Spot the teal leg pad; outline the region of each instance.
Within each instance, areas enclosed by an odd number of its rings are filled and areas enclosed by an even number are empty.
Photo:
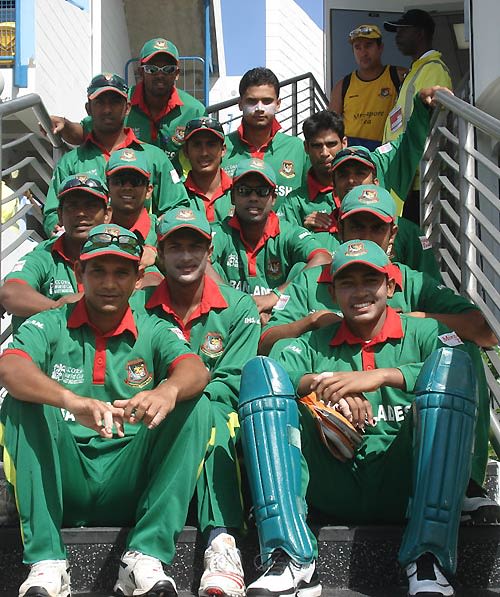
[[[477,404],[476,380],[472,361],[467,353],[459,349],[441,348],[430,355],[425,362],[416,383],[414,408],[415,416],[413,473],[413,494],[408,507],[408,521],[399,555],[400,565],[405,566],[427,552],[434,554],[446,572],[454,573],[456,566],[456,551],[461,508],[470,473]]]
[[[301,493],[301,455],[298,408],[293,387],[285,370],[275,361],[266,357],[254,357],[243,367],[241,379],[239,414],[243,452],[253,501],[254,511],[259,537],[262,560],[266,561],[274,549],[281,548],[295,560],[303,563],[313,561],[314,548],[306,522],[307,510],[305,500]]]

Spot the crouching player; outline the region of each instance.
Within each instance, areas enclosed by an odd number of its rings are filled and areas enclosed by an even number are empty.
[[[317,544],[306,524],[306,486],[308,502],[331,516],[335,523],[399,523],[409,517],[398,559],[407,572],[410,596],[455,594],[445,575],[455,571],[458,528],[462,503],[469,475],[476,411],[476,382],[469,356],[459,346],[453,349],[445,346],[447,329],[435,320],[401,315],[386,305],[395,288],[388,257],[380,247],[371,241],[352,240],[338,247],[332,265],[332,291],[344,317],[343,321],[312,332],[308,338],[283,340],[274,347],[269,360],[262,356],[250,361],[243,370],[239,410],[243,449],[251,486],[263,560],[269,564],[266,572],[246,589],[249,596],[298,595],[318,596],[322,592],[315,567]],[[303,396],[313,392],[326,403],[336,404],[365,435],[354,459],[343,463],[334,458],[321,439],[314,420],[302,403],[297,406],[295,395]],[[287,476],[274,473],[287,469]]]
[[[25,563],[32,566],[27,580],[20,586],[19,597],[65,597],[70,594],[70,576],[60,529],[64,526],[132,526],[114,590],[124,595],[176,596],[175,582],[164,573],[161,563],[170,563],[175,553],[175,538],[182,529],[213,425],[207,397],[193,399],[202,392],[210,377],[203,363],[174,332],[171,325],[152,315],[130,309],[129,299],[138,280],[142,246],[135,234],[115,224],[103,224],[91,229],[76,265],[77,281],[83,285],[84,295],[78,302],[31,316],[25,321],[0,359],[0,382],[9,392],[0,410],[0,440],[4,448],[4,466],[7,480],[13,486],[21,522]]]

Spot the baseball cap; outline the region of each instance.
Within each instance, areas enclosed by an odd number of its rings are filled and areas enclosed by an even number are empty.
[[[109,91],[117,93],[126,99],[128,99],[128,87],[124,79],[117,74],[109,73],[102,73],[95,76],[87,89],[87,95],[89,100],[93,100],[102,93]]]
[[[101,224],[89,230],[89,235],[81,250],[80,257],[81,262],[97,257],[105,255],[116,255],[134,261],[140,261],[142,253],[142,243],[134,232],[115,224]]]
[[[140,59],[141,63],[148,62],[151,58],[160,53],[164,53],[172,56],[177,63],[179,60],[179,53],[177,47],[170,41],[163,38],[155,38],[145,42],[140,52]]]
[[[335,250],[331,266],[331,273],[332,279],[343,270],[347,267],[356,264],[362,264],[372,268],[382,273],[388,274],[388,268],[391,262],[389,258],[382,248],[374,242],[369,240],[361,240],[357,239],[346,242],[342,244]]]
[[[335,156],[331,164],[331,172],[333,173],[338,166],[347,161],[354,160],[359,162],[373,169],[376,175],[377,168],[375,163],[371,156],[370,152],[364,146],[352,146],[340,150]]]
[[[388,21],[384,22],[384,30],[391,32],[396,32],[398,28],[405,27],[414,27],[426,30],[433,36],[435,28],[435,23],[431,15],[426,11],[419,9],[411,9],[404,13],[400,19],[395,21]]]
[[[63,179],[59,189],[58,196],[59,202],[70,193],[76,191],[80,191],[99,198],[103,200],[107,206],[109,200],[108,193],[108,189],[104,181],[96,177],[86,173],[79,174],[74,174]]]
[[[225,138],[223,127],[217,119],[210,117],[202,117],[193,119],[186,123],[183,139],[184,142],[196,133],[200,131],[204,131],[209,132],[223,141]]]
[[[240,161],[237,165],[233,177],[233,185],[244,176],[251,173],[259,174],[269,184],[274,188],[277,186],[276,179],[276,175],[273,169],[269,164],[258,158],[252,158]]]
[[[394,222],[396,215],[396,205],[390,193],[385,189],[377,185],[360,185],[350,190],[345,196],[341,203],[339,211],[339,219],[342,220],[355,213],[364,212],[368,212],[373,214],[386,223]]]
[[[158,242],[163,241],[167,236],[176,231],[183,228],[189,228],[198,232],[206,238],[211,240],[211,228],[205,214],[197,210],[181,207],[165,213],[160,219],[157,226]]]
[[[350,43],[353,43],[356,39],[360,38],[373,39],[381,39],[382,35],[380,30],[378,26],[370,24],[363,24],[365,25],[360,25],[351,31],[348,36]]]
[[[149,163],[148,162],[144,151],[136,151],[130,148],[124,148],[117,151],[112,152],[107,165],[106,172],[107,176],[110,176],[121,170],[134,170],[149,179],[150,175]]]

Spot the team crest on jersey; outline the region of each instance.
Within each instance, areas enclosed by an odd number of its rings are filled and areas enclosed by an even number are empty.
[[[172,136],[172,140],[177,143],[181,144],[184,140],[185,131],[185,127],[181,126],[177,126],[179,127],[176,127],[174,135]]]
[[[269,260],[267,264],[267,271],[270,277],[274,278],[278,278],[282,275],[282,271],[281,262],[278,260]]]
[[[383,97],[388,97],[390,94],[390,89],[386,87],[382,88],[381,88],[380,92],[380,96]]]
[[[378,203],[379,200],[377,191],[374,189],[365,189],[359,197],[358,199],[360,203],[369,204]]]
[[[280,175],[286,178],[290,178],[294,177],[296,173],[295,170],[294,162],[292,161],[284,160],[282,163],[281,168],[279,171]]]
[[[351,243],[349,244],[346,252],[345,253],[346,256],[351,257],[358,257],[362,255],[367,254],[368,251],[366,249],[364,243],[360,242],[358,243]]]
[[[195,216],[194,212],[190,209],[180,209],[177,214],[176,216],[176,220],[186,221],[190,221],[195,220]]]
[[[136,157],[135,152],[131,149],[126,149],[122,152],[120,160],[125,161],[136,161]]]
[[[152,379],[152,375],[148,371],[146,363],[143,359],[136,359],[128,362],[126,366],[127,378],[125,379],[125,383],[130,386],[139,388],[143,387],[149,383]]]
[[[210,357],[216,357],[220,355],[224,350],[223,342],[221,333],[216,332],[208,332],[205,336],[205,338],[201,346],[201,351],[205,354]]]

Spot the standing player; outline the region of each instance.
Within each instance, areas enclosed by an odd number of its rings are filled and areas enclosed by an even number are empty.
[[[228,215],[232,215],[231,190],[232,180],[221,167],[221,163],[226,151],[224,131],[221,124],[215,119],[211,117],[202,117],[188,122],[185,129],[183,151],[192,166],[184,183],[193,209],[200,211],[205,211],[209,223],[223,221]]]
[[[276,75],[268,68],[258,67],[246,72],[239,83],[239,107],[242,112],[242,122],[238,129],[227,136],[226,141],[227,149],[223,162],[223,166],[227,173],[232,176],[239,161],[253,157],[261,159],[268,163],[276,173],[278,197],[283,198],[303,183],[307,167],[307,162],[301,142],[298,138],[280,132],[281,127],[275,116],[280,109],[281,101],[279,97],[280,86]]]
[[[109,206],[108,190],[102,180],[86,174],[77,174],[66,178],[62,182],[58,197],[58,220],[65,232],[60,236],[43,242],[16,263],[0,289],[0,302],[7,311],[13,314],[13,326],[14,332],[23,320],[38,312],[49,310],[80,299],[82,288],[75,277],[74,268],[82,247],[88,237],[89,231],[96,225],[107,223],[111,220],[111,210]]]
[[[382,65],[382,55],[384,47],[380,30],[377,25],[359,25],[349,33],[348,41],[352,45],[353,55],[358,67],[356,71],[350,73],[336,83],[332,91],[329,109],[343,116],[346,132],[350,145],[361,145],[372,151],[382,143],[385,121],[396,100],[398,92],[407,70],[402,67]]]
[[[57,195],[61,182],[65,177],[78,172],[87,172],[104,179],[106,166],[112,152],[124,148],[128,148],[143,152],[146,156],[151,174],[151,182],[153,189],[151,200],[147,201],[146,207],[156,214],[160,214],[178,205],[187,204],[187,194],[171,162],[159,148],[141,141],[136,136],[131,128],[124,128],[125,118],[131,108],[127,98],[128,88],[121,77],[107,72],[94,77],[87,90],[88,101],[86,105],[87,112],[92,116],[92,129],[80,146],[65,154],[56,165],[44,208],[44,228],[49,238],[57,229]]]
[[[253,158],[238,162],[233,180],[232,200],[235,209],[234,216],[228,218],[222,223],[213,227],[213,250],[211,261],[214,268],[226,281],[239,290],[253,295],[260,313],[269,313],[278,300],[281,292],[288,282],[293,268],[294,274],[304,268],[331,262],[331,255],[327,250],[321,249],[309,231],[280,221],[272,209],[276,198],[276,178],[271,166],[263,160]]]
[[[205,274],[211,247],[211,228],[203,213],[183,208],[170,212],[161,218],[158,231],[160,259],[163,265],[166,278],[153,293],[147,292],[146,308],[152,313],[177,325],[192,348],[201,358],[210,373],[210,380],[203,393],[209,399],[214,422],[215,437],[198,481],[197,494],[199,526],[208,545],[205,554],[205,567],[199,590],[200,595],[224,595],[235,597],[244,595],[245,587],[240,555],[236,548],[234,536],[243,526],[242,500],[240,490],[240,476],[236,446],[239,433],[237,410],[241,369],[249,357],[256,355],[260,327],[259,314],[251,297],[224,284],[218,284]]]
[[[446,345],[442,329],[436,320],[420,320],[399,314],[386,305],[395,285],[387,255],[374,242],[357,240],[339,246],[332,264],[332,291],[343,315],[343,321],[313,332],[309,338],[281,342],[270,355],[279,362],[260,357],[249,362],[243,370],[239,411],[243,446],[252,493],[263,562],[269,567],[264,574],[246,589],[249,597],[307,594],[318,597],[322,591],[316,571],[317,542],[306,524],[307,502],[329,515],[338,524],[407,523],[398,558],[408,577],[410,596],[451,595],[455,594],[445,575],[455,573],[460,510],[469,475],[476,411],[475,379],[470,360],[459,348],[435,350]],[[322,441],[311,412],[294,399],[312,392],[326,404],[339,404],[354,426],[364,431],[363,442],[352,459],[345,462],[335,459]],[[287,475],[275,474],[282,469],[289,471]]]
[[[209,379],[204,364],[174,332],[170,325],[156,317],[130,309],[128,300],[140,276],[138,268],[142,245],[133,233],[112,223],[92,228],[76,263],[76,274],[85,296],[75,304],[33,315],[23,324],[0,360],[0,382],[8,391],[0,412],[4,456],[13,465],[6,470],[7,479],[14,489],[21,522],[25,563],[31,567],[27,580],[20,587],[19,595],[69,596],[70,580],[61,530],[62,526],[132,526],[121,561],[115,590],[127,596],[138,595],[176,596],[175,582],[163,572],[162,563],[170,563],[175,554],[175,537],[182,530],[210,433],[211,417],[207,398],[199,396]]]

